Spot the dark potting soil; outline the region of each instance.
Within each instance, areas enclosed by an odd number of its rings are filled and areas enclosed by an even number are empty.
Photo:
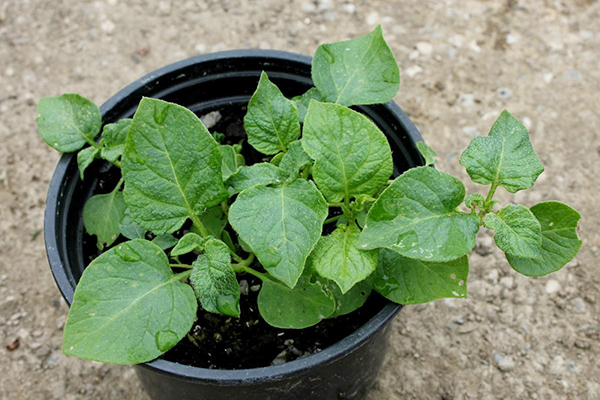
[[[257,277],[246,274],[237,276],[242,292],[240,301],[241,315],[240,319],[206,312],[200,307],[197,314],[197,318],[189,334],[180,341],[177,345],[162,356],[163,359],[200,368],[223,369],[241,369],[263,367],[280,364],[316,353],[336,343],[355,331],[381,310],[386,301],[380,295],[373,293],[363,307],[349,314],[332,319],[323,320],[315,326],[300,330],[275,328],[267,324],[260,316],[257,303],[261,282]],[[246,108],[240,106],[225,110],[221,109],[221,119],[209,130],[226,134],[225,144],[241,143],[246,137],[243,127],[243,117]],[[120,179],[120,169],[99,161],[95,161],[88,176],[96,176],[98,181],[94,194],[110,192]],[[83,244],[87,265],[101,253],[96,246],[96,238],[84,233]],[[264,156],[243,142],[243,156],[248,165],[264,161]],[[181,237],[189,228],[189,222],[180,230],[174,233],[174,237]],[[179,258],[183,263],[191,263],[194,257],[190,254]],[[330,233],[334,228],[333,224],[324,228],[324,234]],[[113,246],[126,240],[121,236]],[[261,265],[255,264],[253,268],[262,271]],[[229,229],[232,238],[236,237],[235,233]],[[152,235],[148,233],[147,238],[152,239]]]

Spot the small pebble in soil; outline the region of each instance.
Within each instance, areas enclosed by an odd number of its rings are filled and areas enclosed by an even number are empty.
[[[248,280],[240,280],[239,284],[240,286],[240,290],[242,295],[248,295],[249,293],[249,285],[247,281]]]
[[[7,350],[9,351],[13,351],[19,348],[20,344],[20,339],[18,338],[16,338],[6,346]]]
[[[553,279],[549,279],[546,284],[545,287],[545,292],[548,294],[552,294],[556,293],[561,290],[561,286],[559,282],[557,280]]]
[[[500,371],[507,372],[512,370],[515,368],[515,364],[513,358],[510,356],[506,356],[506,357],[500,354],[494,354],[494,361]]]

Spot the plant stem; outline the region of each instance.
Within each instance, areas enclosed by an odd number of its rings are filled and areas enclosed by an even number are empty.
[[[262,280],[263,281],[267,279],[268,279],[266,274],[258,272],[251,268],[244,266],[237,266],[234,270],[239,273],[241,272],[245,272],[250,274]]]
[[[120,189],[120,188],[123,184],[124,183],[124,179],[122,176],[121,178],[115,187],[115,191]]]
[[[172,263],[168,265],[172,268],[178,268],[191,269],[192,267],[191,265],[178,263]]]
[[[200,220],[198,216],[194,214],[193,214],[189,217],[192,219],[193,225],[197,228],[203,238],[204,237],[210,236],[207,230]]]
[[[234,250],[228,247],[229,249],[229,251],[234,260],[238,262],[239,263],[246,261],[236,253],[235,252]],[[253,257],[253,254],[250,255]]]
[[[118,160],[116,160],[112,163],[119,168],[122,168],[122,165],[120,161]]]
[[[97,148],[95,149],[100,149],[101,147],[97,142],[96,144],[95,140],[91,139],[84,135],[83,135],[87,143],[91,145],[91,146]]]
[[[185,271],[175,275],[175,276],[178,280],[182,280],[187,278],[191,275],[192,271],[190,268],[189,270]]]
[[[344,215],[342,214],[340,214],[325,220],[324,223],[324,224],[328,224],[336,221]]]
[[[485,200],[485,202],[484,207],[485,205],[485,211],[487,211],[489,212],[491,208],[490,205],[490,204],[493,199],[493,197],[498,186],[497,183],[493,183],[487,196]]]
[[[343,205],[343,203],[341,202],[337,203],[328,203],[328,207],[334,207],[341,208]]]
[[[229,208],[229,204],[228,206],[227,200],[225,200],[221,203],[221,207],[223,212],[226,216],[228,216]]]
[[[388,180],[386,185],[390,185],[396,180],[391,179],[393,180]]]

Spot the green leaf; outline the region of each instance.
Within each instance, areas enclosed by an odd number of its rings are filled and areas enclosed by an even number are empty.
[[[85,230],[91,235],[97,235],[98,243],[110,246],[117,239],[120,233],[120,222],[125,214],[126,206],[123,196],[123,192],[119,191],[118,185],[112,192],[105,194],[93,195],[86,203],[82,214]]]
[[[85,269],[77,286],[64,330],[63,350],[65,354],[106,363],[123,364],[135,364],[153,360],[177,344],[190,330],[196,316],[197,304],[192,287],[179,281],[185,276],[172,274],[166,255],[159,247],[145,240],[140,239],[120,244],[100,255]]]
[[[533,258],[539,258],[542,243],[542,239],[540,223],[529,209],[525,206],[509,204],[496,212],[486,214],[483,220],[484,226],[495,231],[494,238],[497,246],[505,252],[518,257]]]
[[[132,119],[127,118],[119,120],[117,123],[108,124],[104,126],[102,133],[102,142],[101,157],[106,160],[113,163],[121,157],[123,153],[126,140],[132,121]]]
[[[285,153],[282,152],[277,154],[268,162],[271,164],[276,165],[274,166],[279,166],[282,159]]]
[[[102,119],[99,108],[92,102],[77,94],[66,94],[56,97],[47,97],[40,100],[37,109],[38,116],[37,120],[38,130],[42,138],[48,145],[57,150],[64,153],[74,152],[80,149],[87,143],[92,144],[95,138],[100,131],[102,124]]]
[[[331,281],[327,286],[334,298],[336,303],[336,311],[327,318],[333,318],[348,314],[362,307],[372,292],[371,284],[367,280],[356,283],[350,290],[344,294],[341,291],[338,285]]]
[[[299,122],[303,123],[307,113],[310,102],[310,100],[324,101],[325,100],[317,88],[313,87],[303,94],[302,95],[293,97],[292,100],[296,106],[298,110],[299,116]]]
[[[204,245],[207,239],[203,238],[199,235],[195,233],[187,233],[181,238],[171,252],[171,256],[177,256],[189,253],[196,250],[200,251],[204,251]]]
[[[353,105],[385,103],[392,99],[397,93],[400,83],[400,75],[398,66],[390,49],[383,37],[381,26],[377,26],[371,33],[351,40],[322,45],[317,48],[312,63],[312,78],[318,90],[327,102],[336,103],[347,106]]]
[[[100,150],[95,147],[88,147],[78,152],[77,157],[77,161],[81,180],[85,179],[84,178],[84,172],[87,168],[99,154]]]
[[[218,204],[228,196],[222,183],[221,154],[218,145],[199,119],[190,111],[183,107],[155,99],[143,98],[135,114],[126,142],[122,168],[125,183],[125,199],[130,209],[132,218],[143,227],[158,235],[168,233],[172,233],[180,228],[186,219],[201,214],[207,208]]]
[[[427,166],[435,164],[438,160],[438,156],[436,152],[429,145],[424,142],[417,142],[416,145],[425,162],[426,167]]]
[[[315,160],[312,172],[313,178],[321,191],[329,202],[336,202],[363,194],[373,195],[381,186],[385,184],[393,171],[393,165],[390,146],[385,136],[369,118],[357,112],[338,105],[317,102],[313,100],[310,105],[308,114],[305,121],[302,142],[303,148],[309,156]]]
[[[518,272],[527,276],[542,276],[560,269],[578,254],[582,242],[577,233],[577,226],[581,216],[576,210],[565,204],[554,201],[549,201],[537,204],[531,207],[531,211],[541,225],[542,239],[542,247],[539,259],[517,257],[507,253],[507,258],[511,266]]]
[[[521,123],[505,110],[496,121],[492,127],[488,137],[475,137],[461,156],[460,162],[466,169],[473,181],[485,185],[491,184],[493,187],[502,186],[508,191],[512,193],[532,187],[538,176],[544,171],[544,167],[538,158],[531,144],[527,130]]]
[[[214,236],[216,238],[220,238],[222,232],[227,224],[227,217],[224,213],[220,205],[210,208],[204,213],[199,217],[200,220],[210,235]]]
[[[162,250],[166,250],[173,247],[178,243],[178,239],[173,236],[174,235],[169,234],[165,234],[163,235],[159,235],[155,237],[151,242],[159,246]]]
[[[233,228],[256,255],[269,274],[293,288],[302,273],[307,258],[321,236],[323,223],[328,213],[327,204],[312,182],[302,179],[298,179],[290,183],[284,183],[278,187],[268,187],[260,186],[244,190],[232,205],[229,212],[229,222]]]
[[[374,289],[389,300],[402,304],[420,304],[443,298],[465,298],[467,294],[466,284],[469,268],[467,255],[445,263],[437,263],[406,258],[395,252],[387,249],[381,249],[380,263],[372,279]]]
[[[465,197],[465,189],[461,181],[451,175],[440,172],[430,167],[417,167],[406,171],[399,177],[381,194],[368,213],[365,228],[357,245],[364,249],[383,247],[391,249],[404,256],[430,262],[443,262],[455,259],[469,253],[475,247],[475,236],[480,226],[479,215],[464,213],[457,209]]]
[[[252,187],[269,185],[280,182],[281,178],[282,178],[278,168],[274,165],[269,163],[258,163],[250,166],[243,166],[227,180],[226,185],[229,187],[230,193],[235,194]]]
[[[300,170],[308,165],[312,164],[312,159],[306,153],[302,147],[301,141],[295,141],[290,144],[287,152],[283,155],[279,164],[279,170],[281,175],[286,178],[296,178]]]
[[[239,304],[240,296],[240,290],[235,273],[231,265],[229,249],[225,243],[217,239],[211,238],[204,243],[205,254],[199,256],[194,262],[190,279],[196,295],[202,306],[207,312],[218,313],[235,317],[240,317],[240,308]]]
[[[222,178],[224,182],[237,171],[240,166],[244,165],[244,159],[242,155],[237,153],[233,146],[229,145],[220,145],[220,149],[222,157]]]
[[[300,127],[297,108],[292,101],[285,98],[278,88],[268,78],[267,74],[263,71],[261,75],[257,89],[248,103],[248,111],[244,119],[244,124],[248,137],[248,143],[261,153],[271,155],[287,150],[288,145],[300,137]]]
[[[263,280],[262,288],[258,297],[259,312],[266,322],[274,327],[286,329],[303,329],[315,325],[336,311],[336,304],[332,295],[324,289],[322,284],[318,282],[312,283],[305,276],[298,280],[296,287],[292,289],[281,283],[270,279]]]
[[[360,235],[360,230],[353,224],[348,226],[342,225],[329,235],[321,238],[311,254],[312,264],[319,275],[336,282],[339,286],[342,293],[348,292],[356,283],[365,279],[376,269],[378,262],[379,254],[379,250],[370,250],[364,251],[354,247]]]
[[[471,209],[472,210],[479,206],[480,210],[485,208],[485,199],[482,194],[477,193],[474,193],[467,195],[464,202],[467,208]]]
[[[147,231],[140,226],[136,222],[131,219],[129,209],[126,209],[122,218],[119,224],[119,229],[121,234],[128,239],[144,239],[146,235]]]

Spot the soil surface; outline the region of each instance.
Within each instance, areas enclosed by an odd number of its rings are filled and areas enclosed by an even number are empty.
[[[470,258],[469,299],[443,300],[421,306],[406,307],[394,321],[391,350],[369,400],[432,399],[448,400],[495,399],[595,400],[600,398],[600,318],[599,213],[596,200],[600,185],[600,113],[598,95],[600,88],[600,2],[591,0],[496,0],[314,1],[244,0],[132,1],[5,0],[0,2],[0,344],[0,399],[147,399],[131,367],[104,365],[61,355],[60,344],[67,308],[55,286],[46,261],[42,234],[45,194],[59,155],[41,141],[35,129],[36,105],[40,97],[77,92],[100,104],[133,80],[161,66],[200,53],[239,48],[273,48],[311,54],[319,43],[344,39],[365,33],[381,23],[403,72],[403,82],[396,100],[420,128],[424,137],[440,154],[439,169],[467,178],[457,159],[472,137],[486,133],[504,107],[529,126],[533,145],[547,169],[531,191],[499,194],[499,199],[529,205],[551,199],[568,202],[583,214],[580,232],[584,242],[579,256],[558,273],[533,280],[514,273],[493,244],[492,234],[482,231],[480,244]],[[469,191],[482,191],[475,184],[466,185]]]

